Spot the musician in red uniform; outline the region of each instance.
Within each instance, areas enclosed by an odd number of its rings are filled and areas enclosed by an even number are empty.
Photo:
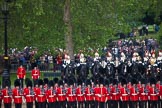
[[[112,108],[118,108],[119,101],[120,99],[120,90],[117,85],[117,81],[116,78],[113,82],[113,87],[111,88],[111,92],[112,96],[111,94],[112,98]]]
[[[67,96],[68,108],[74,108],[75,107],[76,95],[76,88],[73,86],[74,82],[71,78],[69,81],[69,88],[67,90]]]
[[[141,87],[139,93],[140,93],[139,96],[139,100],[140,100],[139,104],[139,108],[147,108],[148,94],[148,89],[146,87],[146,81],[143,77],[141,80]]]
[[[107,94],[106,97],[107,99],[106,104],[106,108],[111,108],[112,106],[112,98],[111,100],[112,96],[112,95],[111,91],[113,86],[113,83],[109,83],[109,80],[105,79],[105,86],[107,90]]]
[[[12,92],[12,96],[14,100],[15,106],[15,108],[21,108],[22,106],[22,98],[23,92],[21,88],[20,87],[20,83],[19,79],[16,79],[14,83],[15,88],[13,88]]]
[[[94,86],[94,98],[95,104],[95,108],[98,108],[99,106],[99,91],[100,87],[99,86],[99,82],[97,81],[95,82],[96,86],[95,88]]]
[[[34,89],[34,93],[36,93],[36,92],[39,88],[38,83],[39,80],[38,79],[35,83],[34,87],[33,91]],[[34,96],[35,104],[35,108],[38,108],[38,103],[36,97],[37,97],[36,94]]]
[[[27,84],[26,86],[28,87],[24,88],[23,92],[25,99],[26,103],[26,107],[29,108],[33,108],[34,95],[34,91],[32,87],[32,82],[33,81],[29,80],[28,79]]]
[[[36,95],[36,99],[38,103],[38,108],[45,108],[46,96],[43,86],[43,80],[41,79],[39,79],[38,84],[39,84],[39,88],[37,89],[35,93]]]
[[[34,67],[34,68],[31,73],[31,75],[33,80],[34,86],[36,82],[36,80],[37,82],[40,77],[40,70],[36,67]]]
[[[78,79],[78,86],[76,90],[76,96],[78,104],[78,108],[83,108],[84,96],[85,92],[84,94],[85,89],[82,85],[82,81]]]
[[[157,104],[159,91],[158,90],[155,85],[156,83],[156,82],[155,78],[151,78],[150,81],[151,86],[149,90],[149,94],[150,106],[152,108],[157,108]]]
[[[85,99],[86,103],[85,104],[85,108],[91,108],[92,104],[94,99],[93,100],[94,96],[94,91],[92,87],[91,89],[91,83],[89,79],[87,79],[86,82],[87,88],[86,86],[85,93]]]
[[[157,80],[156,85],[155,85],[157,90],[159,94],[158,95],[158,100],[157,105],[158,103],[158,108],[161,108],[160,105],[161,107],[160,102],[160,85],[161,87],[160,82],[160,76],[157,76],[156,79]]]
[[[105,108],[105,104],[107,100],[107,90],[105,86],[104,88],[104,78],[100,77],[102,78],[99,78],[100,87],[99,90],[99,107],[101,108]]]
[[[56,94],[56,90],[54,88],[54,84],[52,80],[49,81],[49,87],[51,88],[48,89],[46,93],[47,94],[46,98],[47,96],[48,108],[57,108],[56,105],[56,98],[57,100]]]
[[[17,73],[17,79],[21,80],[20,81],[20,87],[23,88],[23,80],[24,80],[26,76],[26,70],[25,69],[21,64],[19,68],[18,66]]]
[[[129,88],[128,90],[126,83],[127,85],[127,83],[126,79],[122,79],[122,86],[123,86],[120,90],[120,94],[121,104],[122,108],[128,108],[129,94]]]
[[[57,108],[65,108],[66,106],[66,88],[65,90],[63,86],[63,82],[61,79],[59,82],[59,87],[57,89],[57,96],[58,100],[57,98],[58,102],[59,106],[58,104],[59,107]]]
[[[6,81],[8,82],[5,82],[5,87],[6,88],[2,89],[1,94],[2,92],[2,99],[4,104],[4,108],[11,108],[12,102],[12,89],[8,87],[10,87],[10,81]]]
[[[137,86],[136,83],[137,85],[137,80],[136,79],[132,79],[132,85],[130,89],[130,103],[131,101],[130,106],[132,108],[137,108],[138,102],[139,98],[138,100],[139,95],[139,91]]]

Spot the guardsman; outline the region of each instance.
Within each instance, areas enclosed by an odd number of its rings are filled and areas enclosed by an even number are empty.
[[[128,108],[129,94],[129,89],[127,87],[127,83],[126,79],[123,78],[122,81],[122,89],[121,87],[120,92],[121,106],[123,108]]]
[[[23,88],[23,80],[24,80],[26,76],[26,70],[25,69],[21,64],[19,68],[18,66],[17,73],[17,79],[21,80],[20,81],[20,87]]]
[[[158,97],[158,108],[162,108],[160,106],[160,85],[161,87],[160,82],[160,76],[157,76],[156,79],[157,80],[156,85],[155,85],[158,92],[159,92]]]
[[[63,82],[64,81],[60,80],[59,80],[58,84],[59,82],[59,87],[57,89],[57,97],[58,99],[57,98],[58,101],[59,106],[58,104],[59,107],[57,108],[65,108],[66,106],[66,92],[67,92],[65,88],[63,86]]]
[[[149,90],[149,96],[150,104],[150,108],[157,108],[158,95],[159,93],[158,88],[157,90],[155,83],[156,85],[156,81],[155,78],[150,78],[150,82],[151,86]]]
[[[106,101],[107,99],[106,104],[106,108],[111,108],[112,106],[112,95],[111,91],[113,87],[113,80],[112,83],[109,83],[109,80],[105,79],[104,82],[105,80],[105,86],[107,90]]]
[[[35,66],[31,73],[32,75],[32,77],[34,85],[35,85],[36,81],[38,81],[38,80],[40,77],[40,70],[36,67]]]
[[[139,107],[137,106],[138,104],[139,98],[138,100],[139,94],[139,90],[136,84],[137,84],[137,80],[136,79],[132,79],[132,87],[130,89],[130,103],[131,101],[130,106],[131,108],[135,108]]]
[[[39,87],[36,91],[35,93],[36,95],[36,99],[38,103],[38,108],[46,108],[45,105],[46,100],[46,96],[45,91],[43,85],[43,80],[41,79],[39,79],[38,83]]]
[[[28,108],[33,108],[34,95],[34,91],[32,87],[32,82],[33,81],[29,80],[28,79],[27,84],[26,86],[28,87],[24,88],[23,92],[24,98],[25,96],[26,106]]]
[[[4,105],[4,108],[11,108],[12,102],[12,90],[13,89],[9,88],[11,83],[10,81],[6,81],[5,83],[5,87],[6,88],[2,89],[1,93],[2,91],[2,97]]]
[[[85,108],[91,108],[91,107],[93,103],[94,98],[93,100],[94,96],[93,98],[94,95],[94,91],[92,87],[91,89],[91,82],[88,78],[86,81],[87,88],[86,86],[85,93],[85,102],[86,100]]]
[[[76,90],[76,96],[78,104],[78,108],[83,108],[84,98],[84,93],[85,95],[84,91],[85,93],[85,89],[82,85],[82,80],[78,79],[78,86]]]
[[[43,89],[44,87],[44,92],[46,93],[48,89],[48,82],[49,82],[48,78],[44,78],[44,84]],[[45,108],[47,105],[47,99],[45,102]]]
[[[118,80],[114,79],[113,84],[113,86],[111,90],[112,98],[112,108],[118,108],[118,106],[120,98],[120,90],[117,85],[117,81]]]
[[[99,85],[99,81],[98,80],[95,82],[96,86],[95,88],[94,86],[94,96],[95,108],[98,108],[99,106],[99,89],[100,89]]]
[[[23,92],[21,88],[20,87],[20,83],[19,79],[16,79],[14,83],[15,88],[13,88],[12,92],[12,96],[14,100],[15,106],[15,108],[21,108],[22,106],[22,100],[23,102],[22,98]]]
[[[104,81],[105,83],[104,78],[100,77],[102,78],[99,78],[100,87],[99,90],[99,107],[101,108],[105,108],[105,104],[107,101],[107,95],[108,93],[106,87],[104,85]]]
[[[54,88],[54,84],[53,80],[50,80],[48,86],[49,84],[49,88],[46,92],[46,96],[48,105],[48,108],[57,108],[56,105],[56,100],[57,102],[56,98],[57,100],[56,94],[56,90]]]
[[[34,87],[33,91],[34,89],[34,93],[36,93],[36,92],[38,89],[39,88],[38,83],[39,80],[38,79],[35,83]],[[36,94],[35,94],[34,94],[35,106],[35,108],[38,108],[38,103],[36,98]]]
[[[160,87],[160,93],[159,91],[160,99],[160,108],[162,107],[162,84]]]
[[[74,82],[71,78],[69,81],[69,87],[68,87],[66,95],[67,95],[68,108],[75,108],[76,96],[76,88],[74,86]]]
[[[139,104],[139,108],[147,108],[148,97],[148,93],[149,89],[146,88],[146,81],[143,77],[141,80],[141,87],[139,91],[139,102],[140,100]]]

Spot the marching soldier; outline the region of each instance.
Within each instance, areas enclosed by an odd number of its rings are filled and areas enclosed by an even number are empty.
[[[94,91],[91,87],[91,83],[89,79],[87,79],[86,84],[87,86],[85,90],[85,99],[86,103],[85,108],[91,108],[93,101],[93,97]]]
[[[160,106],[160,85],[161,87],[160,82],[160,76],[157,76],[156,78],[157,80],[156,85],[155,85],[158,92],[159,92],[158,97],[158,108],[162,108]]]
[[[34,87],[33,91],[34,89],[34,93],[36,93],[36,92],[38,89],[39,88],[38,83],[39,80],[38,79],[35,83]],[[35,106],[35,108],[38,108],[38,103],[36,97],[37,97],[36,94],[34,94]]]
[[[122,85],[123,85],[121,89],[120,88],[120,92],[121,106],[123,108],[128,108],[129,94],[129,90],[126,85],[127,83],[126,79],[122,79]]]
[[[105,79],[101,78],[99,80],[100,85],[99,92],[99,108],[105,108],[105,104],[107,100],[107,93],[108,95],[106,87],[104,87],[104,80]]]
[[[139,104],[139,108],[147,108],[148,94],[148,89],[146,87],[146,81],[143,77],[141,80],[141,87],[139,91],[139,102],[140,100]]]
[[[40,70],[36,67],[35,66],[31,73],[32,75],[32,77],[34,85],[35,85],[36,81],[38,81],[38,80],[40,77]]]
[[[78,80],[78,86],[76,90],[76,96],[78,104],[78,108],[83,108],[84,98],[84,96],[85,92],[84,94],[85,90],[85,89],[82,85],[82,81],[80,80]]]
[[[46,108],[45,105],[46,100],[45,91],[43,85],[43,80],[41,79],[39,79],[38,83],[39,87],[36,91],[35,93],[36,95],[36,99],[38,103],[38,108]]]
[[[44,84],[43,89],[44,87],[44,92],[46,93],[48,89],[48,82],[49,82],[48,78],[44,78]],[[45,100],[45,108],[47,105],[47,100]]]
[[[150,104],[150,108],[157,108],[158,94],[158,90],[155,85],[156,81],[154,78],[151,78],[150,81],[151,86],[149,90],[149,96]]]
[[[57,101],[58,99],[58,103],[59,105],[58,104],[59,107],[60,108],[65,108],[66,106],[66,89],[63,88],[63,82],[61,79],[59,82],[59,87],[57,89],[57,99],[58,97]]]
[[[10,81],[8,81],[5,83],[5,87],[6,88],[2,89],[1,93],[2,91],[2,97],[4,105],[4,108],[11,108],[12,102],[12,91],[10,87],[9,89],[10,85]]]
[[[27,85],[26,89],[25,87],[23,92],[26,102],[26,107],[29,108],[33,108],[34,94],[34,90],[32,88],[32,81],[30,80],[28,80]]]
[[[130,106],[132,108],[137,108],[138,100],[139,94],[138,96],[139,92],[139,91],[136,85],[137,83],[136,79],[132,79],[132,87],[130,89],[130,103],[131,101]]]
[[[97,80],[95,84],[96,84],[96,87],[94,87],[94,96],[95,100],[94,98],[95,104],[95,108],[98,108],[99,106],[99,91],[100,87],[99,86],[99,82]]]
[[[67,96],[68,108],[75,108],[76,94],[76,88],[74,88],[73,84],[74,86],[74,82],[71,78],[69,81],[69,88],[67,90]]]
[[[56,90],[54,88],[54,84],[52,80],[50,80],[49,83],[49,88],[46,93],[47,94],[46,98],[47,96],[48,108],[57,108],[56,105],[56,98],[57,100],[56,94]]]
[[[16,79],[14,83],[15,88],[12,90],[12,96],[14,100],[15,106],[15,108],[21,108],[22,106],[22,97],[23,93],[22,95],[23,92],[21,88],[20,87],[20,83],[19,79]]]
[[[18,66],[17,73],[17,79],[21,80],[20,81],[20,87],[23,88],[23,80],[24,80],[26,76],[26,70],[25,69],[21,64],[19,68]]]
[[[117,85],[117,81],[116,78],[113,82],[113,86],[111,90],[112,98],[112,108],[118,108],[118,106],[120,98],[120,93],[119,89]]]

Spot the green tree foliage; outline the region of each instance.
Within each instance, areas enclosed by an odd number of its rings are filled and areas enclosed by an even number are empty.
[[[108,39],[115,39],[114,35],[119,32],[126,33],[130,32],[132,28],[142,24],[141,20],[146,14],[144,13],[148,12],[149,14],[153,13],[156,15],[155,20],[157,20],[161,14],[162,10],[161,8],[162,2],[161,0],[70,0],[70,20],[72,32],[71,34],[75,52],[85,47],[88,48],[93,48],[102,47],[106,45]],[[64,19],[65,12],[64,8],[65,6],[66,0],[14,0],[16,1],[9,4],[10,15],[9,13],[8,29],[9,47],[15,47],[22,48],[25,46],[34,46],[39,48],[43,50],[52,49],[57,47],[66,48],[67,44],[66,43],[65,38],[67,31],[67,26]],[[3,21],[1,18],[0,22],[0,43],[3,50],[3,30],[4,28]],[[3,0],[1,0],[0,4],[2,4]],[[0,14],[1,17],[4,15]]]

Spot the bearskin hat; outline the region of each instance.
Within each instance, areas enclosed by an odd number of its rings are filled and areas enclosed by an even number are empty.
[[[99,80],[99,84],[105,84],[105,81],[103,77],[100,77]]]
[[[74,80],[73,79],[69,79],[68,84],[70,85],[74,85]]]
[[[54,84],[53,80],[50,80],[48,84],[49,88],[50,87],[54,86]]]
[[[145,78],[141,78],[141,84],[146,84],[146,79]]]
[[[109,85],[109,83],[110,83],[108,79],[105,79],[105,85]]]
[[[137,84],[137,81],[134,77],[131,82],[133,84]]]
[[[27,82],[31,79],[27,78],[25,80],[25,85],[27,85]]]
[[[49,81],[48,78],[44,78],[44,84],[48,84]]]
[[[80,79],[78,79],[77,83],[79,84],[77,85],[82,85],[82,80]]]
[[[58,83],[59,79],[57,78],[55,78],[53,79],[54,83]]]
[[[32,87],[32,82],[33,81],[29,80],[27,82],[27,87]]]
[[[123,85],[127,84],[127,81],[124,77],[121,82],[122,86]]]
[[[150,84],[156,84],[156,80],[153,76],[151,79],[150,77]]]
[[[43,85],[43,80],[41,79],[39,79],[38,83],[39,87],[41,85]]]
[[[117,85],[118,82],[117,79],[113,79],[113,85]]]
[[[17,79],[14,81],[14,86],[17,87],[15,86],[20,86],[20,81],[21,80]]]
[[[63,85],[63,81],[61,80],[59,80],[58,83],[59,85]]]
[[[11,81],[9,80],[5,80],[4,84],[5,82],[5,88],[6,86],[10,87],[11,85]]]
[[[90,79],[87,79],[86,81],[86,85],[91,85],[91,83]]]

